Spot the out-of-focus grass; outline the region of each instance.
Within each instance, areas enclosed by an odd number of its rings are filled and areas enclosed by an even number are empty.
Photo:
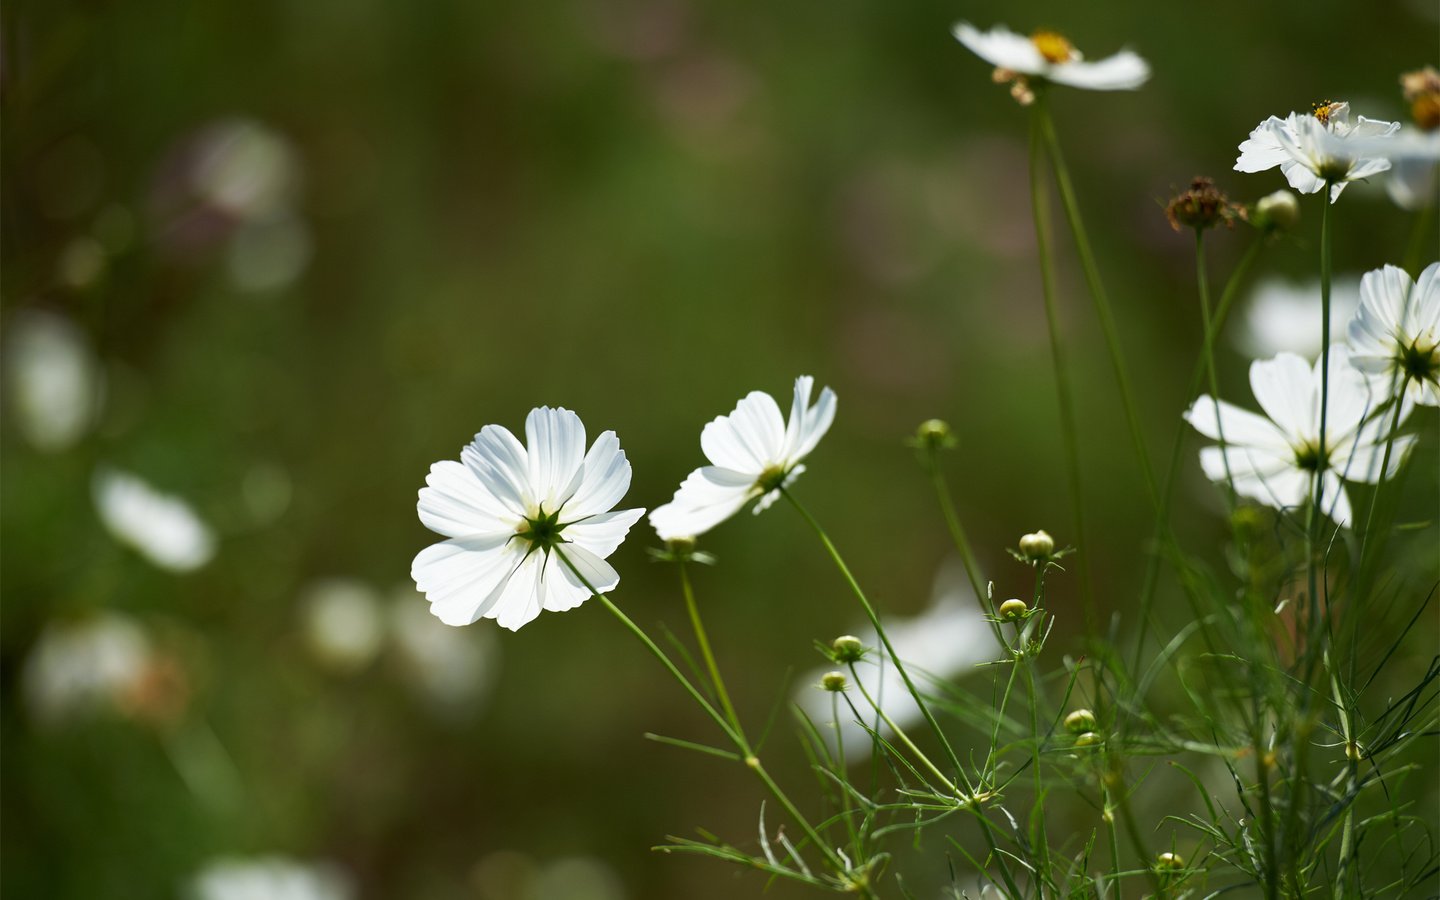
[[[1245,200],[1282,186],[1279,176],[1231,173],[1236,145],[1261,118],[1336,96],[1380,117],[1399,118],[1398,72],[1433,60],[1434,11],[1421,5],[1110,3],[1102,14],[1062,4],[783,7],[672,2],[119,4],[12,2],[3,13],[3,325],[29,309],[53,310],[76,323],[106,371],[101,423],[72,449],[38,454],[3,420],[3,725],[6,889],[17,896],[108,897],[166,895],[212,854],[280,852],[345,864],[374,896],[475,896],[475,865],[497,851],[605,858],[634,897],[724,897],[760,891],[759,880],[647,852],[665,834],[700,825],[738,838],[753,832],[757,797],[743,775],[641,740],[645,729],[701,738],[706,726],[599,609],[549,616],[497,642],[500,670],[488,701],[460,717],[434,717],[407,691],[392,652],[352,675],[327,674],[306,652],[297,600],[313,579],[343,575],[391,593],[429,536],[412,512],[425,471],[489,421],[518,427],[531,405],[562,404],[619,435],[636,470],[631,502],[657,506],[698,459],[698,428],[753,387],[782,394],[806,371],[840,393],[839,420],[798,487],[886,609],[920,609],[948,545],[925,480],[901,439],[932,414],[956,425],[951,481],[986,568],[1006,591],[1003,546],[1038,526],[1065,540],[1068,514],[1025,188],[1025,115],[947,33],[954,19],[1061,28],[1093,56],[1132,45],[1153,62],[1155,79],[1139,94],[1057,94],[1057,118],[1115,301],[1156,458],[1166,453],[1199,339],[1189,241],[1167,229],[1159,204],[1199,172]],[[705,544],[723,563],[697,580],[717,648],[748,719],[762,721],[790,672],[813,664],[810,642],[850,628],[859,614],[792,514],[780,509],[721,528]],[[311,252],[298,278],[256,293],[237,287],[230,247],[163,200],[197,131],[233,115],[255,119],[291,146],[303,180],[291,203]],[[21,703],[21,665],[46,623],[100,609],[125,611],[152,628],[185,671],[185,712],[158,725],[114,717],[40,729]],[[1065,268],[1062,317],[1075,362],[1101,605],[1124,614],[1139,582],[1149,524],[1099,335],[1073,265]],[[89,498],[92,470],[118,464],[189,500],[220,535],[217,559],[192,575],[160,573],[104,534]],[[1336,269],[1361,271],[1397,259],[1411,223],[1376,191],[1353,187],[1338,211]],[[643,527],[613,559],[625,578],[616,598],[641,622],[682,625],[673,573],[647,562]],[[1314,271],[1317,204],[1307,201],[1302,233],[1268,252],[1261,267],[1297,275]],[[784,778],[808,779],[782,716],[772,753]],[[111,244],[98,273],[75,278],[75,245],[98,235]],[[1250,238],[1239,231],[1212,239],[1217,282]],[[1188,507],[1220,508],[1192,465],[1179,491]],[[1220,516],[1180,517],[1185,538],[1214,543]],[[1244,361],[1224,351],[1222,382],[1243,395]],[[1434,467],[1433,434],[1413,462]],[[1061,622],[1080,630],[1078,609],[1060,606]]]

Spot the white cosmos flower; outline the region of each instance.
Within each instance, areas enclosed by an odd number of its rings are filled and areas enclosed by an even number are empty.
[[[52,724],[122,701],[140,682],[152,658],[151,644],[145,631],[129,617],[114,612],[102,612],[77,622],[52,622],[44,628],[24,664],[22,683],[25,700],[33,715],[44,724]]]
[[[1440,191],[1440,130],[1424,131],[1406,126],[1401,128],[1386,148],[1386,154],[1393,166],[1386,180],[1386,188],[1393,202],[1405,210],[1417,211],[1435,205]]]
[[[1029,37],[1019,35],[1000,25],[984,33],[968,22],[959,22],[951,29],[954,37],[979,57],[997,67],[996,81],[1008,81],[1017,76],[1092,90],[1134,90],[1147,82],[1150,72],[1148,64],[1133,51],[1125,50],[1096,62],[1087,62],[1064,36],[1048,31],[1038,31]]]
[[[1361,306],[1349,328],[1352,359],[1358,369],[1379,377],[1385,385],[1402,378],[1407,399],[1416,403],[1440,407],[1440,261],[1427,266],[1416,283],[1401,269],[1390,264],[1366,274],[1361,281]]]
[[[1189,423],[1207,437],[1224,441],[1224,450],[1217,446],[1203,448],[1199,456],[1204,472],[1213,482],[1224,483],[1232,475],[1236,493],[1280,510],[1300,507],[1310,499],[1317,467],[1321,473],[1321,509],[1340,525],[1349,526],[1352,510],[1341,480],[1378,483],[1390,415],[1377,415],[1385,397],[1374,388],[1374,382],[1352,365],[1347,347],[1338,344],[1331,347],[1325,459],[1319,457],[1321,367],[1289,352],[1252,364],[1250,374],[1251,389],[1266,416],[1258,415],[1221,401],[1217,404],[1208,394],[1197,399],[1184,416]],[[1413,436],[1396,437],[1386,478],[1395,474],[1414,440]]]
[[[309,650],[318,662],[335,671],[347,674],[357,672],[371,662],[379,652],[385,637],[385,623],[381,612],[378,591],[358,579],[333,577],[313,582],[302,591],[300,603],[305,640]]]
[[[1292,188],[1302,193],[1316,193],[1323,189],[1327,181],[1331,183],[1330,202],[1337,200],[1346,184],[1389,170],[1392,164],[1384,155],[1386,145],[1379,142],[1391,138],[1399,127],[1399,123],[1369,119],[1361,115],[1351,124],[1349,103],[1319,104],[1312,113],[1291,113],[1284,119],[1272,116],[1253,129],[1248,139],[1240,144],[1235,170],[1248,173],[1264,171],[1278,166]]]
[[[1242,317],[1237,317],[1233,338],[1238,348],[1248,357],[1254,359],[1269,358],[1281,352],[1291,352],[1310,360],[1319,356],[1323,347],[1321,288],[1318,278],[1299,283],[1268,276],[1258,283],[1251,294]],[[1331,294],[1330,335],[1338,341],[1359,305],[1361,279],[1354,275],[1337,275],[1332,279]]]
[[[92,492],[101,520],[117,540],[135,549],[158,567],[177,572],[194,570],[208,563],[215,553],[215,540],[211,531],[182,499],[159,491],[135,475],[112,469],[99,469],[93,481]]]
[[[354,885],[342,871],[329,864],[309,864],[278,856],[250,858],[222,858],[211,861],[192,881],[186,895],[194,900],[350,900],[356,896]]]
[[[412,562],[412,578],[431,603],[431,611],[446,624],[465,625],[486,617],[514,631],[545,611],[563,611],[577,607],[592,595],[586,581],[599,593],[614,589],[620,577],[606,561],[645,511],[641,509],[611,511],[629,489],[631,469],[614,431],[603,432],[586,453],[586,432],[578,416],[569,410],[544,407],[532,410],[526,421],[527,448],[505,427],[487,424],[461,452],[461,461],[446,460],[434,464],[419,495],[418,516],[428,528],[450,539],[422,550]],[[563,553],[584,579],[559,557]]]
[[[778,500],[781,489],[790,485],[805,470],[801,462],[813,450],[834,421],[836,394],[824,387],[815,405],[809,405],[814,381],[810,375],[796,378],[791,414],[787,424],[775,399],[767,393],[755,390],[742,399],[728,416],[717,417],[702,429],[701,448],[712,464],[695,470],[682,483],[671,502],[656,508],[648,518],[663,540],[700,535],[735,514],[750,501],[759,498],[753,512],[757,515]]]
[[[48,312],[22,311],[9,323],[5,349],[6,375],[17,426],[22,435],[37,449],[47,453],[62,450],[74,444],[94,421],[99,401],[101,377],[98,365],[77,328],[64,318]]]

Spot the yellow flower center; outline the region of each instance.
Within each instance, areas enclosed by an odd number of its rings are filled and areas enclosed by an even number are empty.
[[[1071,43],[1061,34],[1046,30],[1040,30],[1033,33],[1030,38],[1035,47],[1047,61],[1053,64],[1068,62],[1080,57]]]
[[[1313,104],[1312,109],[1313,116],[1323,124],[1328,124],[1332,115],[1343,107],[1343,103],[1326,100]]]

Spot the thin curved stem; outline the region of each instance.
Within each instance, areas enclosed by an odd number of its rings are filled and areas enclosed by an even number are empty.
[[[977,601],[983,605],[988,598],[989,593],[965,531],[960,521],[949,491],[948,486],[935,449],[931,447],[925,451],[924,458],[949,532],[958,551]],[[999,641],[1004,642],[998,623],[991,621],[992,630]]]
[[[699,648],[723,710],[740,743],[742,751],[746,756],[750,755],[750,750],[737,714],[727,691],[711,648],[698,608],[685,563],[682,561],[677,563],[680,573],[683,593],[689,615]]]

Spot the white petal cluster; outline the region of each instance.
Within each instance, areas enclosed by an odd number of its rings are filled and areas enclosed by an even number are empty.
[[[331,865],[305,863],[278,856],[252,858],[222,858],[212,861],[192,881],[186,895],[193,900],[351,900],[357,895],[353,883],[343,872]]]
[[[1232,476],[1236,493],[1277,509],[1294,509],[1309,502],[1317,468],[1321,471],[1319,508],[1338,524],[1349,526],[1353,512],[1342,481],[1378,483],[1390,417],[1377,415],[1385,399],[1372,380],[1352,365],[1349,350],[1339,343],[1330,350],[1329,391],[1324,459],[1319,457],[1322,380],[1321,362],[1313,365],[1291,352],[1253,363],[1249,374],[1252,390],[1265,415],[1258,415],[1205,395],[1196,400],[1184,416],[1203,435],[1225,443],[1201,450],[1200,461],[1207,477],[1221,484]],[[1413,436],[1396,437],[1386,477],[1394,475],[1414,442]]]
[[[209,562],[215,551],[215,539],[211,531],[186,502],[176,497],[160,492],[135,475],[112,469],[100,469],[93,480],[93,497],[102,522],[117,540],[135,549],[158,567],[177,572],[196,570]]]
[[[133,619],[117,613],[105,612],[74,622],[52,622],[44,628],[25,662],[22,679],[23,692],[28,708],[39,722],[53,724],[121,702],[139,684],[152,658],[151,643],[145,631]]]
[[[1242,317],[1238,317],[1233,335],[1237,347],[1251,359],[1269,358],[1281,352],[1292,352],[1311,361],[1320,355],[1323,345],[1321,315],[1321,286],[1318,279],[1296,282],[1272,276],[1260,280],[1251,293]],[[1334,339],[1340,339],[1359,305],[1360,293],[1360,278],[1352,274],[1334,276],[1331,291],[1330,333]]]
[[[1301,193],[1318,193],[1329,182],[1331,203],[1338,199],[1346,184],[1389,170],[1392,166],[1385,154],[1386,141],[1399,129],[1399,123],[1370,119],[1360,115],[1351,123],[1348,103],[1335,103],[1318,107],[1315,113],[1290,113],[1284,120],[1273,115],[1257,126],[1239,146],[1240,154],[1234,166],[1236,171],[1251,173],[1265,171],[1278,166],[1292,188]]]
[[[98,365],[77,328],[67,320],[55,314],[37,311],[26,311],[16,315],[8,327],[5,345],[6,377],[15,420],[20,432],[31,445],[43,452],[56,452],[72,446],[94,422],[99,402],[101,377]]]
[[[1014,33],[1002,25],[983,32],[967,22],[959,22],[952,30],[954,37],[972,52],[1001,71],[1083,89],[1105,91],[1138,89],[1149,79],[1150,69],[1145,60],[1131,50],[1124,50],[1096,62],[1089,62],[1061,36],[1046,32],[1027,37]]]
[[[570,410],[544,407],[532,410],[526,420],[526,445],[501,425],[486,425],[461,452],[461,460],[434,463],[418,501],[419,518],[425,526],[449,539],[421,550],[412,563],[412,578],[431,603],[431,611],[446,624],[463,625],[487,617],[514,631],[545,611],[565,611],[581,605],[594,591],[607,592],[619,583],[619,574],[606,562],[645,510],[611,511],[630,487],[630,466],[613,431],[603,432],[586,453],[586,433],[580,418]]]
[[[800,462],[810,454],[831,426],[836,410],[836,396],[827,386],[812,407],[810,403],[814,380],[811,376],[800,376],[795,382],[792,406],[788,424],[773,396],[756,390],[744,397],[729,415],[717,417],[702,429],[701,448],[711,464],[695,470],[682,483],[671,502],[656,508],[648,518],[662,540],[697,536],[720,524],[758,497],[754,512],[758,515],[778,499],[783,488],[789,486],[805,469]]]
[[[1361,370],[1376,376],[1384,383],[1401,385],[1409,402],[1440,407],[1440,261],[1427,266],[1416,283],[1404,270],[1392,265],[1367,273],[1361,280],[1359,310],[1349,327],[1348,334],[1354,365]]]

